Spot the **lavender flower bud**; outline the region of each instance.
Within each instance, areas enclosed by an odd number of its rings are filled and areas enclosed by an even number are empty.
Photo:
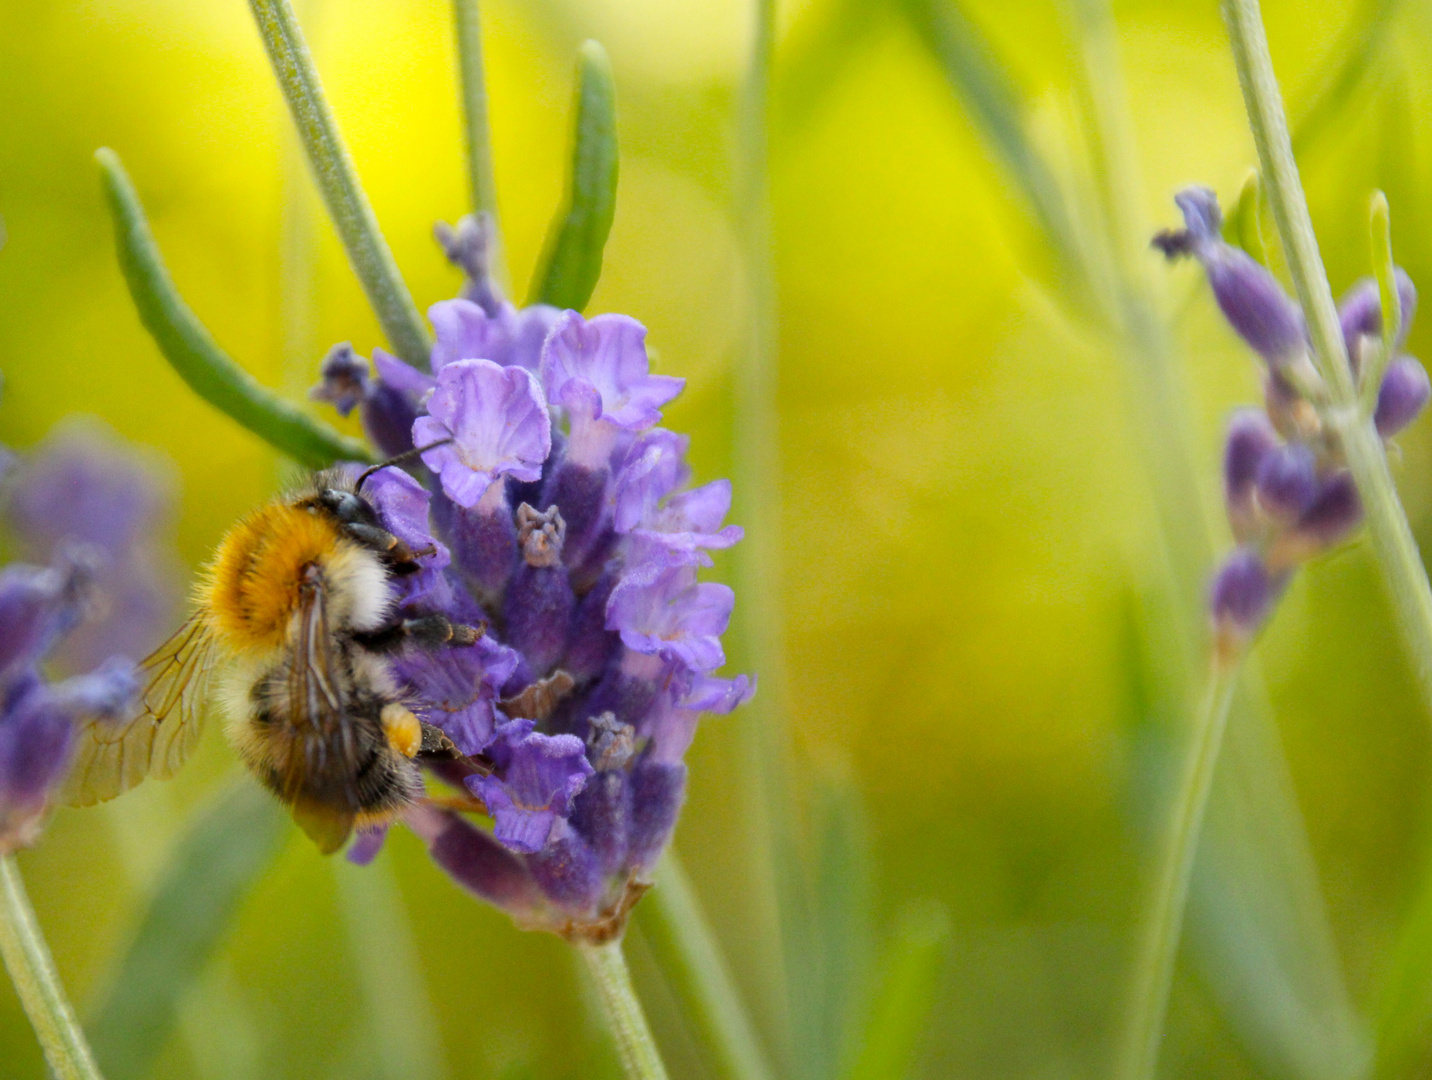
[[[1345,294],[1339,305],[1339,316],[1345,343],[1354,373],[1360,372],[1361,350],[1361,339],[1368,337],[1380,337],[1382,333],[1382,318],[1379,288],[1375,278],[1362,278]],[[1404,344],[1416,311],[1417,291],[1409,276],[1399,266],[1394,273],[1401,311],[1400,331],[1393,348],[1400,348]]]
[[[1256,480],[1258,504],[1269,516],[1284,524],[1294,522],[1308,509],[1318,492],[1315,456],[1310,448],[1300,443],[1290,443],[1267,453],[1259,464]]]
[[[1432,395],[1432,384],[1425,369],[1418,361],[1408,356],[1399,356],[1389,364],[1380,387],[1374,417],[1377,432],[1384,438],[1389,438],[1401,431],[1418,416]]]
[[[1260,466],[1266,456],[1278,449],[1279,441],[1267,417],[1261,410],[1246,408],[1238,411],[1230,421],[1224,455],[1224,483],[1226,508],[1234,535],[1241,543],[1251,539],[1257,534],[1258,525],[1253,496]]]
[[[1202,262],[1218,304],[1234,330],[1274,368],[1290,362],[1306,350],[1306,332],[1302,311],[1287,295],[1272,274],[1244,252],[1225,243],[1219,233],[1222,217],[1215,193],[1204,187],[1188,187],[1174,198],[1185,216],[1186,229],[1160,233],[1152,243],[1170,259],[1190,254]]]
[[[1261,626],[1271,607],[1274,591],[1269,572],[1257,553],[1248,548],[1238,548],[1227,558],[1215,577],[1210,592],[1210,609],[1215,629],[1222,643],[1237,645],[1248,641]]]
[[[1321,550],[1330,548],[1348,537],[1361,523],[1363,510],[1360,497],[1351,474],[1344,469],[1322,479],[1317,495],[1297,523],[1297,534]]]
[[[369,379],[369,367],[367,361],[358,356],[350,342],[344,342],[332,347],[322,362],[320,369],[320,383],[309,391],[310,400],[331,403],[340,416],[347,417],[358,404],[363,400]]]

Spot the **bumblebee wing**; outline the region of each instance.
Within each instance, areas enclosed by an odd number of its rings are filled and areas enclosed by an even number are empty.
[[[186,761],[202,730],[216,641],[208,626],[207,613],[201,610],[138,666],[145,683],[137,714],[126,720],[91,719],[76,730],[74,762],[58,797],[69,805],[84,806],[113,798],[150,776],[167,779]]]
[[[293,806],[295,820],[325,855],[339,849],[347,839],[356,818],[356,805],[344,783],[334,784],[329,778],[346,778],[352,770],[345,765],[354,758],[353,731],[344,714],[344,675],[340,670],[341,659],[334,649],[321,575],[316,572],[304,583],[288,667],[288,696],[292,734],[282,780],[285,799]]]

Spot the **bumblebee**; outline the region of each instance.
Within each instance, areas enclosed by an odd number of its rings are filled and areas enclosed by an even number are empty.
[[[418,559],[433,552],[413,549],[384,528],[373,505],[361,492],[363,481],[389,461],[352,481],[339,472],[318,473],[305,488],[257,509],[224,536],[197,589],[198,608],[181,629],[140,664],[146,685],[137,714],[120,724],[96,719],[77,732],[75,761],[62,797],[77,806],[112,798],[148,777],[170,777],[188,757],[199,737],[215,673],[222,673],[218,690],[231,740],[244,763],[293,813],[294,818],[325,854],[341,848],[353,829],[390,822],[423,793],[417,759],[463,758],[440,730],[419,720],[400,698],[391,668],[391,657],[401,649],[472,645],[484,629],[453,623],[441,614],[405,619],[394,615],[396,581],[421,569]]]

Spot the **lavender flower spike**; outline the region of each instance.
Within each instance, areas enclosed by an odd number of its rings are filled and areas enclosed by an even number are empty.
[[[1306,351],[1306,330],[1302,312],[1270,273],[1246,253],[1223,242],[1219,230],[1223,217],[1213,190],[1196,186],[1185,189],[1174,198],[1185,218],[1186,229],[1165,231],[1154,238],[1153,245],[1171,259],[1192,254],[1203,264],[1218,305],[1234,329],[1275,369],[1289,364]]]

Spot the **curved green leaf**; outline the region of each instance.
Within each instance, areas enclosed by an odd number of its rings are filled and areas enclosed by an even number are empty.
[[[579,49],[572,162],[564,205],[553,222],[532,286],[530,300],[580,311],[587,304],[600,276],[603,252],[614,217],[618,176],[618,152],[615,115],[615,86],[609,59],[601,44],[588,40]]]
[[[103,1004],[88,1026],[95,1052],[109,1080],[141,1080],[148,1075],[176,1023],[180,1002],[203,972],[227,930],[237,908],[276,855],[289,819],[277,802],[255,784],[246,780],[236,783],[194,826],[175,851]]]
[[[101,168],[106,195],[113,216],[120,264],[141,320],[173,368],[198,395],[256,435],[308,467],[321,468],[338,460],[369,461],[373,457],[364,445],[309,416],[257,382],[220,348],[177,292],[157,246],[136,191],[116,153],[104,147],[94,155]]]

